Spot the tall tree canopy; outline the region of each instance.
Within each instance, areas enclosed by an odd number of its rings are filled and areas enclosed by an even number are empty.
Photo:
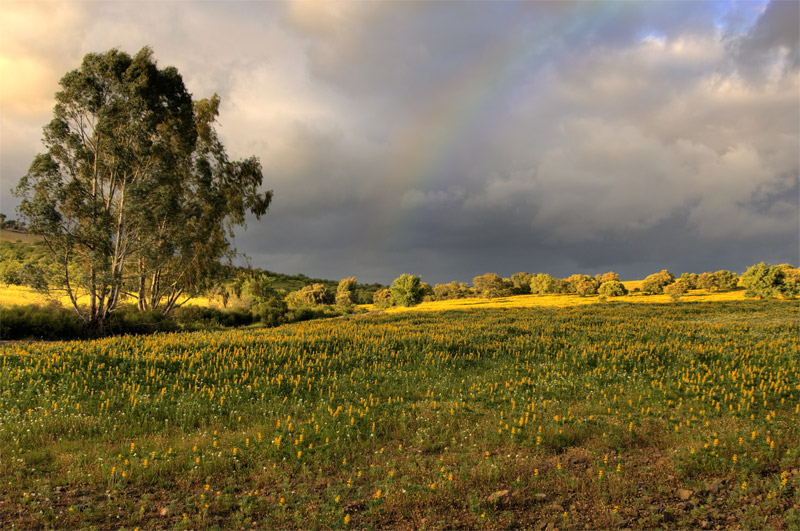
[[[15,191],[21,199],[20,210],[32,230],[44,238],[63,272],[63,283],[75,308],[86,324],[98,330],[125,294],[136,298],[140,309],[159,309],[167,314],[182,297],[194,295],[207,287],[222,258],[233,252],[230,243],[235,225],[244,225],[248,212],[259,219],[269,207],[273,192],[259,192],[263,176],[258,158],[230,161],[214,129],[220,102],[218,96],[194,102],[175,67],[158,68],[149,47],[132,56],[118,50],[86,55],[80,68],[69,72],[61,79],[52,121],[44,129],[45,153],[37,155]],[[90,295],[87,309],[78,305],[77,298],[84,293]]]

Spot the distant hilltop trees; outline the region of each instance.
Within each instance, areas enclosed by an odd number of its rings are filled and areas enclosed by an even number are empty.
[[[495,273],[487,273],[473,278],[472,285],[456,281],[436,285],[428,289],[418,276],[404,274],[396,280],[391,289],[375,291],[373,301],[376,307],[385,308],[393,305],[412,306],[423,301],[438,301],[479,297],[484,298],[494,298],[525,294],[542,295],[555,295],[559,294],[584,296],[617,297],[627,295],[629,291],[614,271],[595,275],[575,274],[565,278],[558,278],[545,273],[532,274],[525,272],[516,273],[509,278],[503,278]],[[700,273],[683,273],[678,279],[666,269],[647,276],[632,292],[642,296],[665,294],[677,300],[691,290],[704,290],[708,292],[725,292],[744,288],[747,298],[794,298],[800,295],[800,270],[789,264],[767,265],[762,262],[749,268],[741,277],[731,271],[723,270]],[[407,292],[402,286],[421,286],[414,289],[415,296],[400,295]]]
[[[9,219],[4,213],[0,213],[0,229],[9,230],[19,232],[28,232],[28,228],[24,222],[17,220],[13,219]]]

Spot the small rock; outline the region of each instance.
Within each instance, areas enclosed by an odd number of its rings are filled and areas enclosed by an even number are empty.
[[[534,499],[541,501],[545,500],[547,497],[548,496],[544,493],[538,493],[534,494]]]
[[[683,500],[687,500],[692,496],[693,492],[693,491],[686,489],[678,489],[677,491],[677,495],[679,499]]]
[[[161,508],[159,511],[159,515],[163,517],[169,515],[169,509],[165,507],[166,508]]]
[[[563,513],[564,511],[564,507],[561,505],[557,503],[554,503],[550,505],[550,507],[551,509],[559,513]]]
[[[509,490],[503,490],[497,491],[490,495],[486,500],[491,503],[496,503],[508,497],[509,495]]]
[[[719,493],[720,485],[719,481],[711,481],[713,482],[708,482],[704,484],[704,490],[707,492],[715,495]]]

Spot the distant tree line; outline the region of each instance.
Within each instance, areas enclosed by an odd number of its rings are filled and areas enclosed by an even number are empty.
[[[412,306],[424,301],[435,301],[474,298],[495,298],[526,294],[541,295],[565,294],[582,296],[619,297],[630,293],[617,274],[611,271],[593,276],[582,274],[575,274],[565,278],[558,278],[546,273],[533,274],[526,272],[515,273],[509,278],[503,278],[495,273],[487,273],[473,278],[472,285],[457,281],[431,286],[421,281],[419,276],[405,274],[395,280],[390,288],[376,291],[373,300],[374,305],[379,308],[394,306]],[[710,292],[725,292],[743,288],[748,298],[793,298],[800,295],[800,270],[789,264],[767,265],[762,263],[750,267],[740,278],[736,273],[725,270],[700,273],[683,273],[678,279],[666,269],[647,276],[632,292],[641,295],[651,295],[666,294],[677,300],[689,291],[698,289]]]
[[[17,220],[8,218],[4,213],[0,213],[0,229],[9,230],[19,232],[28,232],[28,228],[26,224],[22,221]]]

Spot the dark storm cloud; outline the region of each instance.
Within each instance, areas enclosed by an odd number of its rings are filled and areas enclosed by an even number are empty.
[[[189,4],[115,2],[92,9],[87,3],[61,7],[43,24],[45,10],[18,3],[0,32],[4,60],[30,81],[3,85],[2,208],[15,204],[6,192],[36,152],[42,125],[48,120],[56,80],[86,53],[118,46],[132,52],[149,43],[161,65],[175,64],[197,98],[218,92],[223,98],[220,134],[234,157],[256,154],[263,163],[266,187],[275,190],[275,202],[261,223],[252,221],[236,242],[257,267],[334,278],[356,275],[363,280],[389,282],[402,272],[420,273],[427,282],[465,281],[490,270],[506,276],[521,270],[561,275],[615,271],[630,279],[667,267],[676,272],[743,268],[758,261],[798,262],[800,113],[797,3],[649,2],[318,2],[313,0],[284,3],[208,2]]]

